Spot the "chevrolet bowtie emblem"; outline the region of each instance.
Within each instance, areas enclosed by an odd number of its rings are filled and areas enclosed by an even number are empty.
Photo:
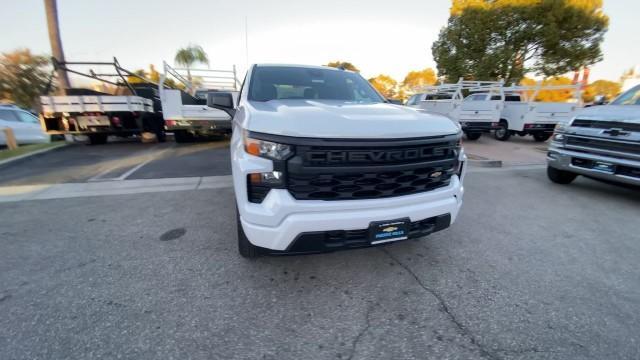
[[[387,232],[392,232],[396,230],[398,230],[398,228],[394,226],[392,226],[382,229],[382,231]]]
[[[624,131],[622,130],[624,129],[616,128],[610,128],[612,129],[602,131],[603,134],[607,134],[611,136],[620,136],[629,135],[629,133]]]

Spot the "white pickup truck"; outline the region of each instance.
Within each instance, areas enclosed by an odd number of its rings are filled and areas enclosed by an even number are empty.
[[[468,140],[476,140],[484,133],[497,129],[503,106],[501,91],[502,82],[490,81],[465,81],[461,79],[456,84],[441,84],[424,88],[431,96],[427,96],[425,100],[419,101],[418,108],[428,112],[445,115],[459,123]],[[466,92],[472,93],[465,97]]]
[[[304,253],[363,247],[421,237],[449,227],[455,219],[462,203],[465,156],[460,142],[461,128],[445,116],[429,114],[405,106],[388,103],[359,73],[329,67],[284,65],[253,65],[249,70],[236,107],[231,94],[220,92],[211,94],[212,105],[233,114],[233,132],[230,148],[234,188],[238,212],[237,221],[239,251],[242,256],[253,257],[261,253]]]
[[[500,116],[499,127],[494,133],[496,139],[504,141],[508,140],[511,135],[517,134],[521,136],[532,135],[536,141],[541,142],[549,140],[557,123],[567,123],[580,108],[580,85],[564,85],[560,86],[538,86],[534,87],[522,86],[503,87],[504,106]],[[546,91],[559,90],[573,90],[576,100],[572,102],[538,102],[534,101],[538,92],[542,90]]]
[[[237,101],[239,82],[236,76],[235,66],[232,70],[189,69],[189,76],[185,75],[186,69],[175,69],[164,62],[164,72],[161,76],[158,88],[162,105],[162,111],[165,121],[165,129],[174,133],[175,142],[187,142],[193,140],[196,136],[205,135],[227,134],[231,132],[231,117],[224,111],[209,106],[208,101],[209,95],[217,91],[227,91],[233,94],[235,101]],[[171,78],[183,85],[184,90],[166,88],[165,83]],[[192,76],[192,80],[188,79]]]
[[[160,100],[154,83],[121,67],[115,57],[113,62],[58,62],[54,60],[54,67],[64,68],[67,72],[109,84],[115,88],[116,94],[111,94],[83,88],[77,88],[65,89],[66,96],[41,96],[41,113],[40,120],[43,130],[52,135],[87,135],[90,144],[106,144],[109,135],[125,137],[146,132],[153,132],[159,141],[165,141],[164,124],[160,107]],[[95,71],[86,67],[113,68],[116,73],[104,73]],[[130,78],[137,78],[137,83],[129,83]]]

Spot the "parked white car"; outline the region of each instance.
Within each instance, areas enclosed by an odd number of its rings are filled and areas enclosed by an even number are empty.
[[[31,113],[14,106],[0,106],[0,145],[5,146],[6,144],[6,139],[4,131],[1,131],[5,128],[12,128],[16,141],[19,145],[39,143],[47,143],[51,141],[51,137],[43,131],[38,118]]]

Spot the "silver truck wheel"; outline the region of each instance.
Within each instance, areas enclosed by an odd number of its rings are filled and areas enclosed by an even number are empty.
[[[503,122],[500,122],[499,128],[495,130],[494,135],[496,139],[501,141],[505,141],[509,139],[511,135],[510,131],[508,129],[508,125],[506,122],[502,121]]]

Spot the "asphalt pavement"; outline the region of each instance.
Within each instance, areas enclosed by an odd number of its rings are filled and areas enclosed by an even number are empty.
[[[141,194],[69,197],[0,203],[0,349],[2,359],[570,359],[640,359],[640,233],[638,229],[640,191],[580,178],[567,187],[549,183],[541,166],[474,169],[467,175],[465,201],[459,219],[451,228],[428,237],[374,248],[306,256],[263,257],[250,262],[237,255],[233,195],[230,184],[210,188],[197,186],[189,190],[169,188]],[[170,159],[171,150],[145,164]],[[155,180],[105,180],[105,184]],[[144,176],[146,164],[130,176]],[[105,174],[105,179],[117,179],[123,173]],[[86,174],[85,181],[101,173]]]
[[[117,181],[132,179],[147,179],[206,176],[222,176],[231,174],[228,140],[180,144],[173,142],[146,144],[134,140],[90,146],[80,143],[73,144],[45,153],[0,166],[0,186],[48,184]]]
[[[637,359],[640,355],[640,272],[636,266],[640,251],[637,221],[640,192],[581,178],[568,187],[551,184],[544,176],[544,146],[524,137],[501,143],[486,136],[464,145],[473,159],[500,159],[506,167],[501,169],[472,168],[466,183],[465,206],[454,227],[421,240],[368,249],[310,256],[265,257],[252,262],[242,259],[236,253],[235,222],[227,142],[141,144],[133,141],[97,146],[75,144],[0,167],[0,322],[0,347],[3,359],[100,358],[163,359],[247,359],[423,359],[432,358],[471,359]]]

